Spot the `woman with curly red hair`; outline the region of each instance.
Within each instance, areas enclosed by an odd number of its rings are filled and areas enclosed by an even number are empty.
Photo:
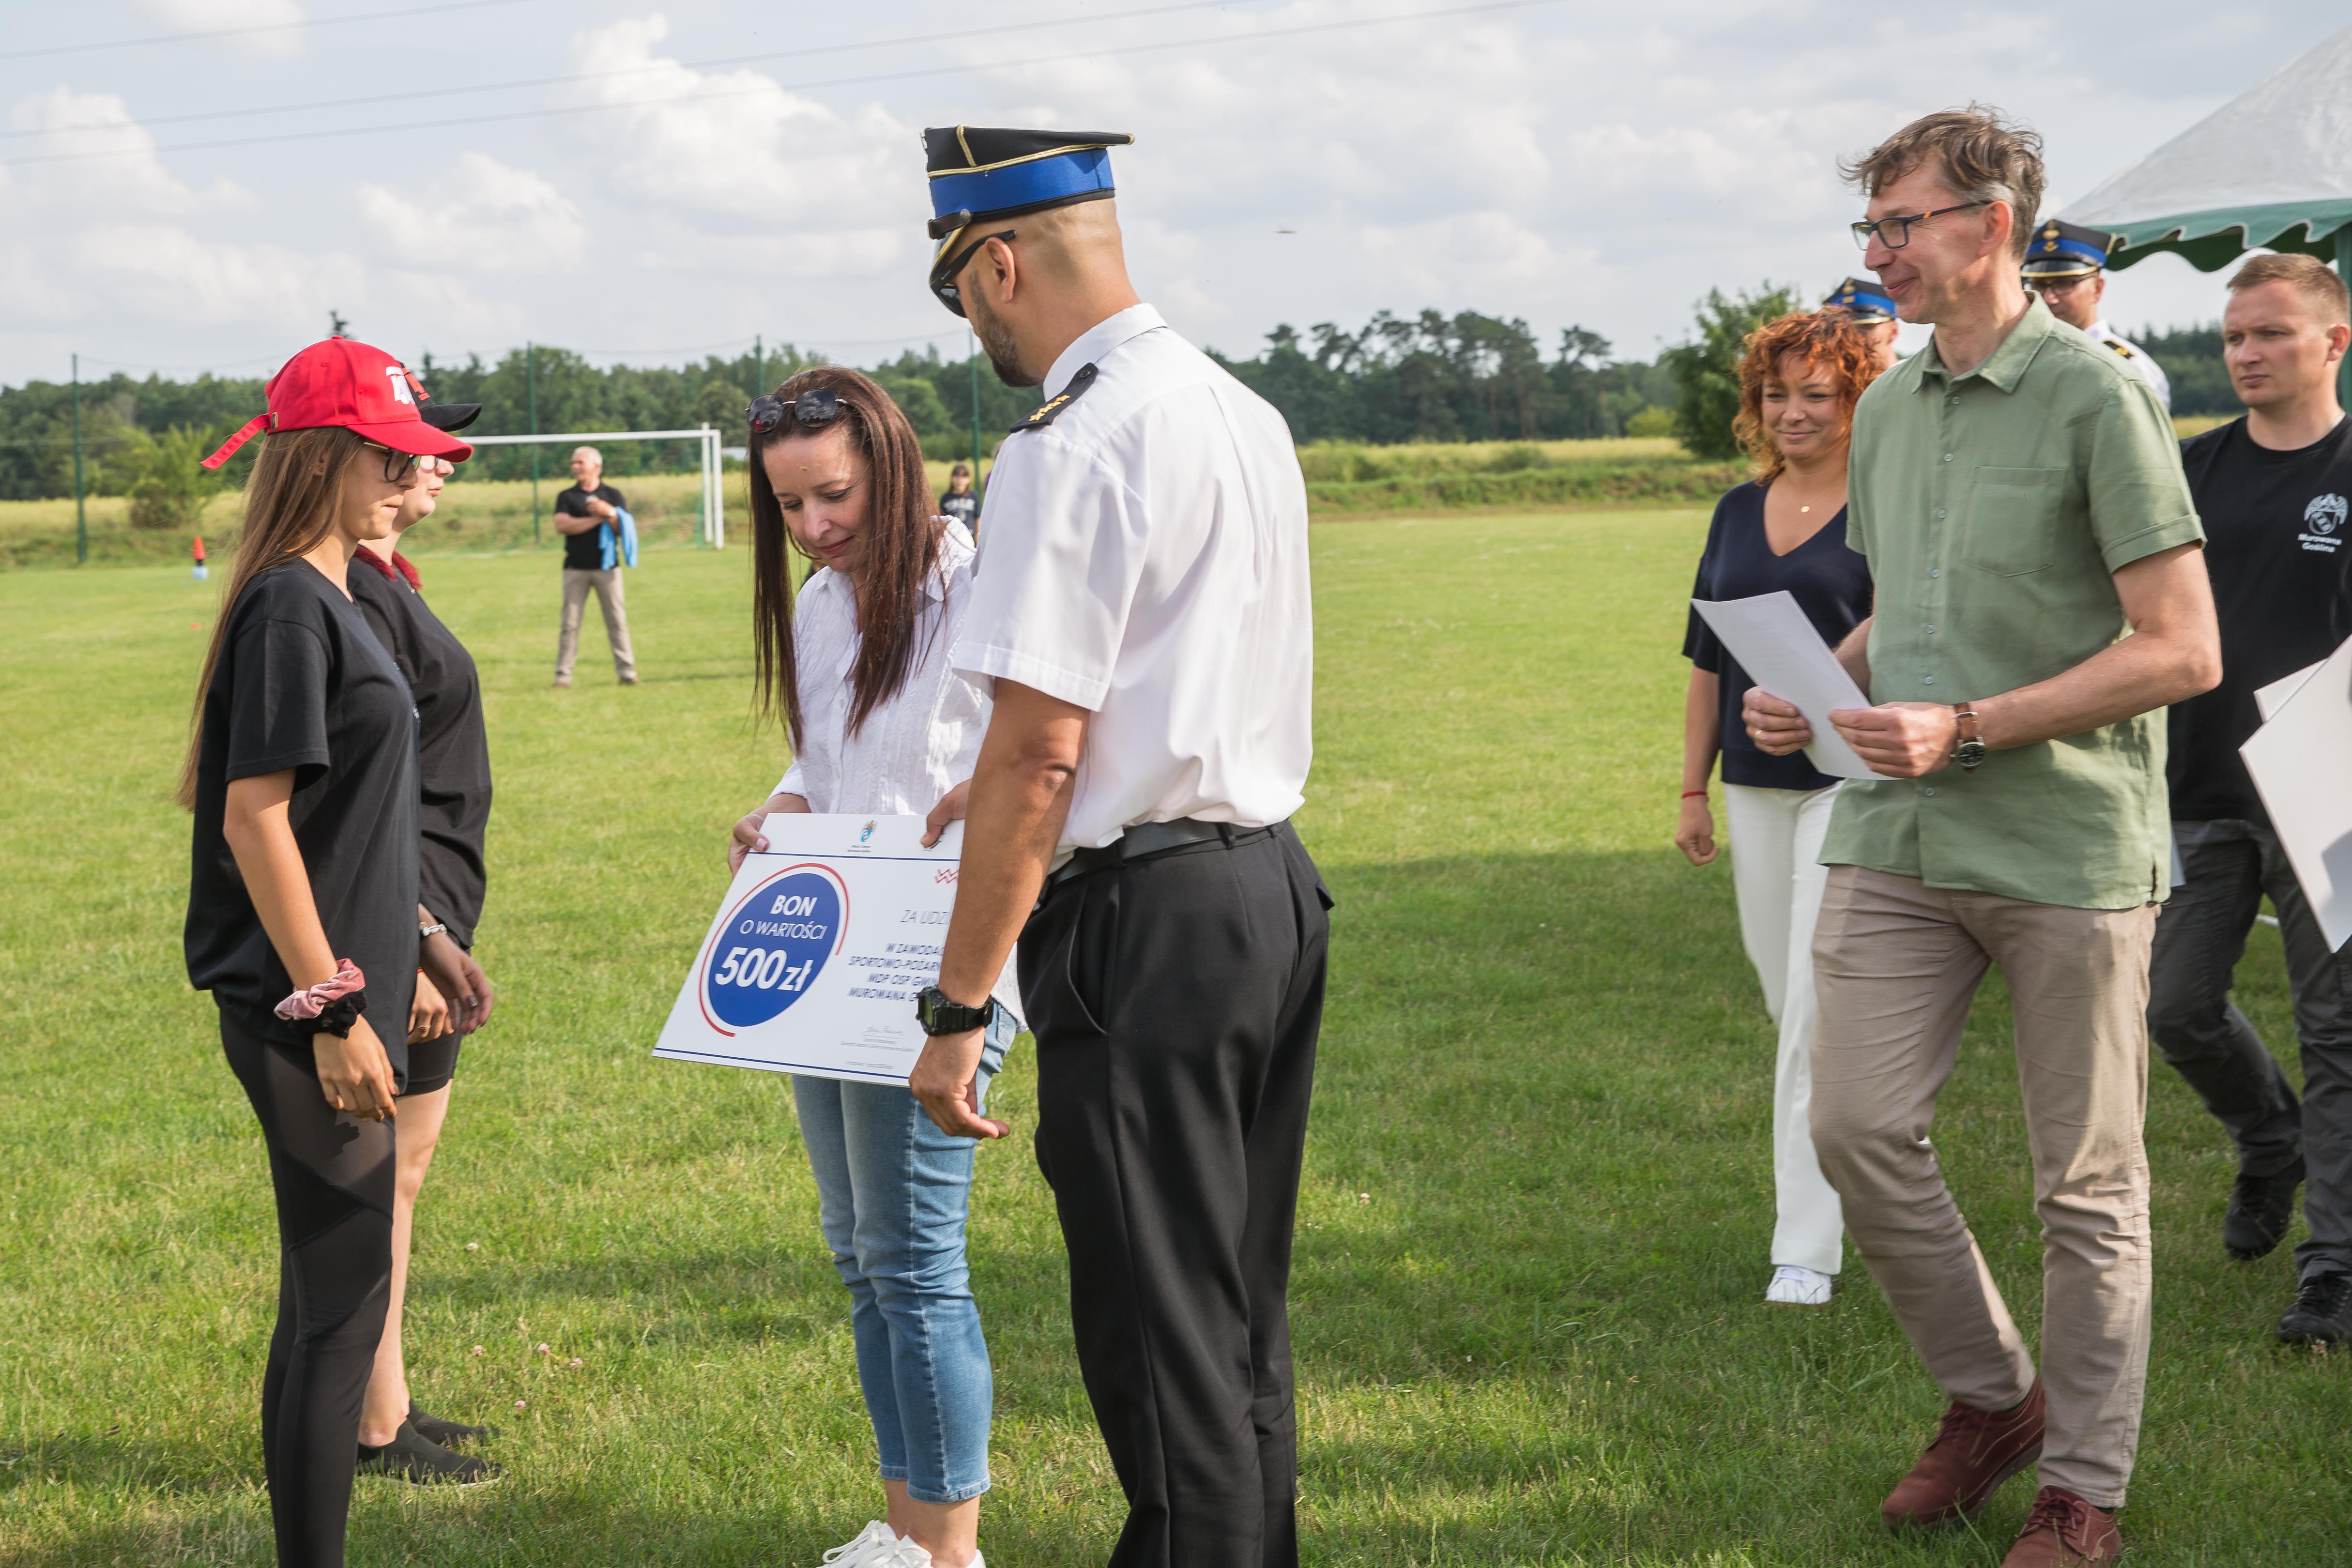
[[[1756,748],[1738,718],[1748,679],[1694,612],[1683,651],[1693,665],[1685,703],[1681,803],[1675,841],[1693,865],[1707,865],[1718,853],[1707,784],[1720,755],[1742,936],[1779,1032],[1773,1119],[1777,1211],[1769,1303],[1826,1304],[1843,1256],[1840,1201],[1819,1170],[1809,1133],[1810,1046],[1815,1009],[1810,948],[1826,876],[1819,859],[1838,781],[1815,770],[1801,753],[1776,758]],[[1756,475],[1724,496],[1716,508],[1692,597],[1718,601],[1789,591],[1832,647],[1872,612],[1872,583],[1863,557],[1845,545],[1847,460],[1854,406],[1881,367],[1870,340],[1843,309],[1781,316],[1750,334],[1738,371],[1742,402],[1734,426]]]

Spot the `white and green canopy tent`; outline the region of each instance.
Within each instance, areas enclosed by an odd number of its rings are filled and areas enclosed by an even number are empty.
[[[2061,216],[2123,236],[2107,265],[2116,270],[2164,251],[2179,254],[2200,271],[2217,271],[2252,248],[2306,253],[2335,260],[2339,274],[2352,279],[2352,27],[2319,44],[2252,89],[2067,207]],[[2352,356],[2342,371],[2347,403],[2352,403]]]

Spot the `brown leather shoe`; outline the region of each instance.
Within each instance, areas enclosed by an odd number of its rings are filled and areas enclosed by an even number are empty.
[[[1934,1525],[1977,1516],[2003,1482],[2037,1461],[2043,1443],[2045,1403],[2042,1383],[2037,1377],[2025,1401],[2008,1412],[1986,1411],[1955,1402],[1948,1407],[1936,1435],[1913,1469],[1882,1504],[1882,1519],[1894,1529]]]
[[[2037,1495],[2024,1528],[2004,1559],[2002,1568],[2074,1568],[2116,1563],[2122,1553],[2122,1540],[2115,1518],[2068,1490],[2044,1486]]]

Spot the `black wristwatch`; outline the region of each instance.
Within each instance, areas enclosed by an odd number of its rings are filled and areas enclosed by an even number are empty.
[[[1985,760],[1989,748],[1979,734],[1977,716],[1970,703],[1953,704],[1956,718],[1957,743],[1953,760],[1965,771],[1972,771]]]
[[[984,1006],[974,1007],[955,1003],[937,985],[924,988],[919,994],[915,1011],[919,1022],[926,1035],[934,1036],[960,1033],[984,1028],[993,1020],[998,1003],[992,996]]]

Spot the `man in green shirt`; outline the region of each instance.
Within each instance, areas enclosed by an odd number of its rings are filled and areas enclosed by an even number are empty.
[[[2169,867],[2162,709],[2218,682],[2221,656],[2197,519],[2169,423],[2144,382],[2024,292],[2017,269],[2043,186],[2038,136],[1977,108],[1918,120],[1846,170],[1870,200],[1855,235],[1905,320],[1935,323],[1933,342],[1872,386],[1856,409],[1847,538],[1871,561],[1875,610],[1838,651],[1874,705],[1830,720],[1879,779],[1843,789],[1822,859],[1832,868],[1813,950],[1819,994],[1811,1119],[1815,1147],[1859,1250],[1949,1404],[1935,1440],[1881,1509],[1897,1528],[1972,1518],[2007,1478],[2039,1461],[2041,1488],[2005,1568],[2110,1563],[2121,1549],[2111,1511],[2123,1503],[2137,1442],[2149,1327],[2148,1172],[2143,1145],[2148,946]],[[1939,1171],[1927,1134],[1976,988],[1995,962],[2007,978],[2044,1244],[2043,1384]],[[1765,750],[1785,753],[1811,737],[1794,706],[1755,689],[1742,716]]]

